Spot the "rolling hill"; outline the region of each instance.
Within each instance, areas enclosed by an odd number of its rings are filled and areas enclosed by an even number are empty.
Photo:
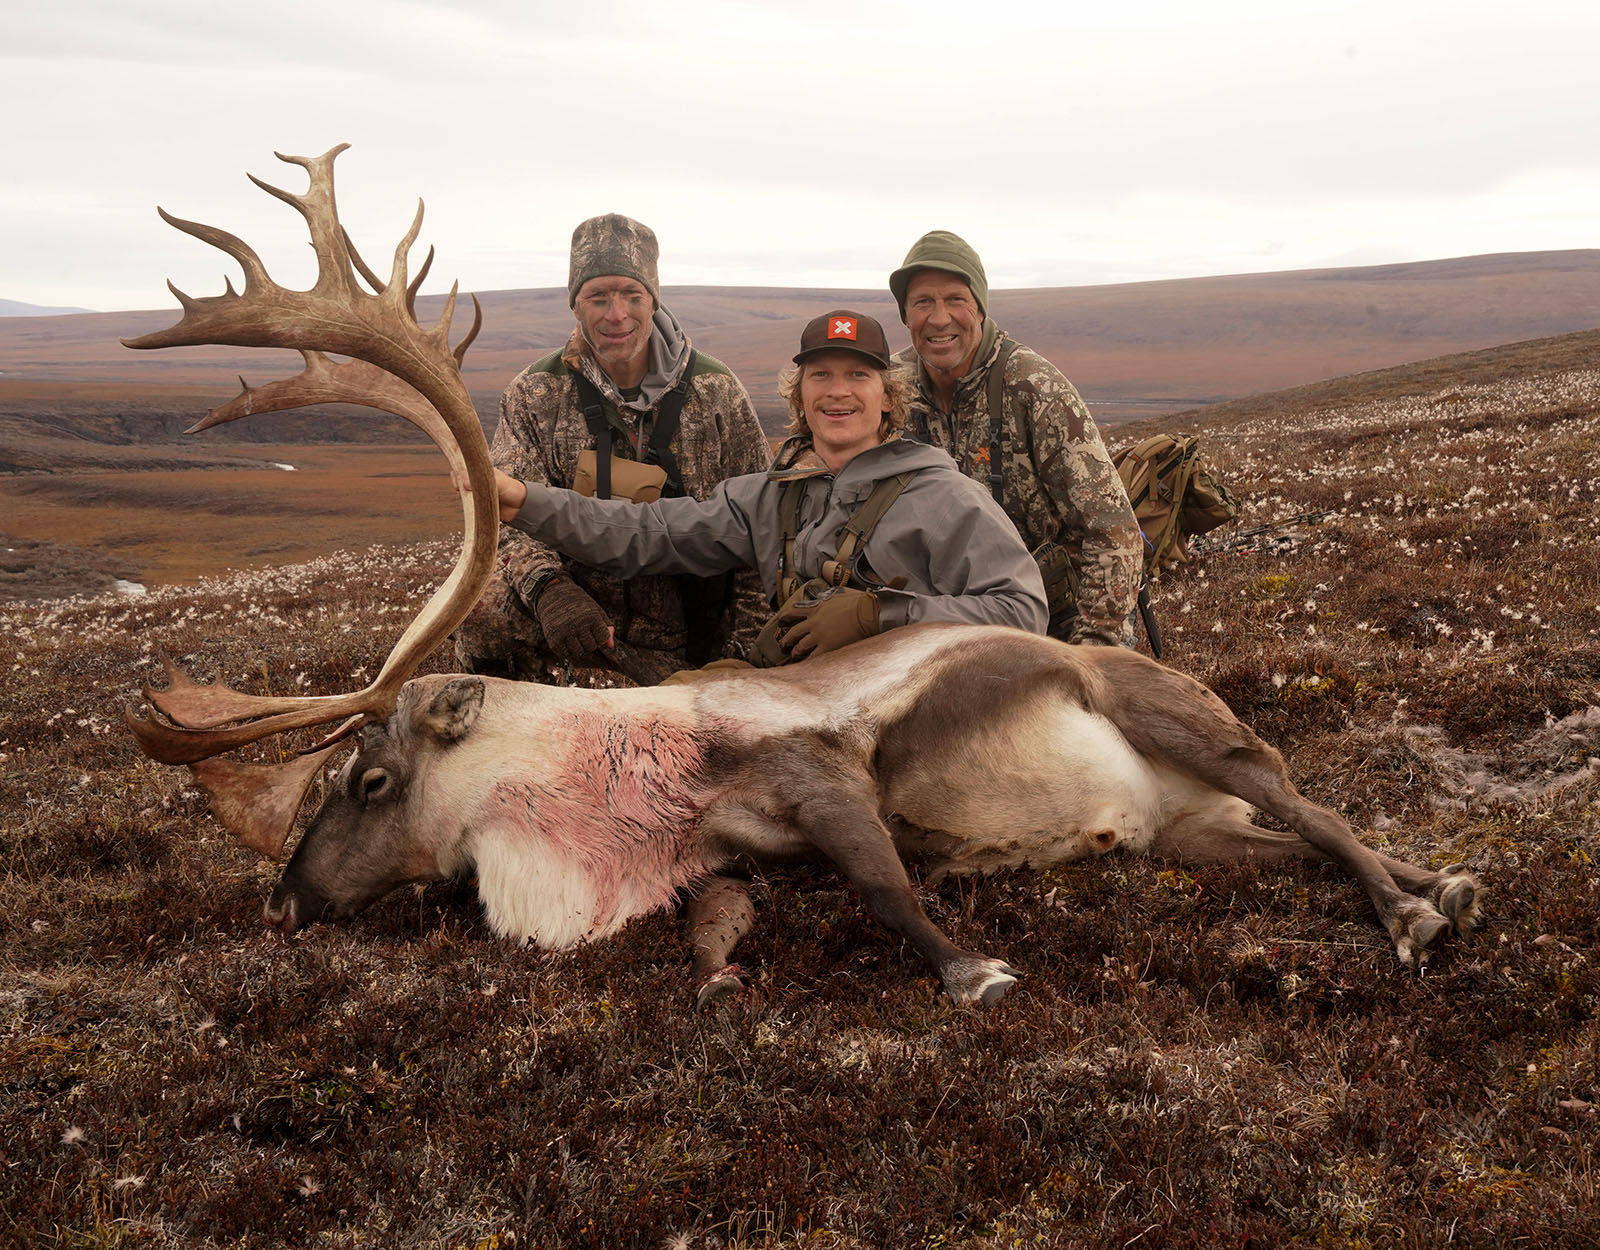
[[[1102,423],[1113,423],[1413,361],[1600,326],[1600,249],[1492,255],[1383,266],[1238,275],[1102,286],[996,291],[991,312],[1008,331],[1058,364],[1081,389]],[[0,412],[118,413],[129,400],[162,409],[176,401],[189,416],[231,391],[237,373],[259,382],[298,365],[289,354],[278,367],[263,352],[226,348],[199,348],[146,354],[126,351],[117,340],[168,325],[177,310],[0,319]],[[830,307],[852,307],[884,319],[896,347],[908,341],[887,290],[667,287],[663,297],[701,347],[724,360],[743,379],[770,429],[781,414],[773,386],[805,320]],[[486,326],[466,359],[467,382],[486,414],[516,371],[563,340],[572,324],[564,290],[552,289],[481,292]],[[436,316],[443,300],[433,296],[418,301],[424,317]]]
[[[293,445],[282,434],[287,417],[242,422],[180,445],[145,440],[139,432],[174,427],[174,417],[97,417],[78,421],[78,430],[93,427],[103,442],[75,433],[72,421],[0,415],[0,465],[17,466],[0,476],[0,601],[100,591],[119,578],[154,585],[188,582],[232,568],[261,568],[308,560],[330,550],[380,544],[413,544],[456,532],[460,512],[437,454],[427,444],[352,446],[324,440]],[[1227,483],[1238,485],[1229,451],[1237,423],[1312,424],[1330,410],[1451,393],[1466,387],[1521,382],[1532,385],[1570,372],[1592,370],[1600,355],[1600,329],[1413,362],[1115,426],[1105,436],[1115,449],[1159,428],[1198,432]],[[211,434],[233,429],[247,435],[253,428],[258,442],[210,446]],[[346,428],[372,434],[362,418],[347,418]],[[392,419],[377,428],[392,431],[400,423]]]

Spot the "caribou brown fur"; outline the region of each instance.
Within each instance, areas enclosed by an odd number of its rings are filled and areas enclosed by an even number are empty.
[[[730,872],[808,859],[830,860],[852,881],[875,919],[913,943],[957,1002],[996,1002],[1017,975],[1005,962],[953,946],[919,907],[905,865],[932,876],[1059,864],[1118,849],[1187,861],[1324,857],[1339,863],[1364,887],[1403,962],[1412,963],[1448,928],[1471,929],[1477,914],[1477,882],[1461,867],[1432,873],[1370,850],[1335,813],[1304,800],[1289,783],[1282,760],[1201,684],[1126,649],[1077,647],[995,626],[911,626],[793,667],[713,676],[692,684],[649,689],[579,690],[442,674],[410,681],[388,723],[368,727],[266,906],[268,921],[288,933],[317,918],[351,916],[398,884],[473,872],[493,931],[556,950],[613,933],[631,918],[690,894],[698,979],[705,998],[738,982],[727,961],[751,911]],[[1252,805],[1295,829],[1290,835],[1251,824]]]

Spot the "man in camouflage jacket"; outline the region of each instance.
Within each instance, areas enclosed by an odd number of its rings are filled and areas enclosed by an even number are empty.
[[[999,500],[1029,548],[1044,561],[1051,545],[1071,573],[1075,603],[1059,608],[1053,593],[1050,633],[1071,643],[1132,644],[1131,616],[1136,606],[1142,562],[1142,536],[1122,483],[1087,408],[1072,384],[1045,358],[1010,339],[987,315],[988,291],[986,274],[977,253],[955,234],[936,230],[920,238],[888,281],[913,343],[895,359],[912,367],[916,382],[910,429],[915,436],[949,452],[965,475],[996,489],[992,456],[1001,463]],[[999,423],[991,414],[992,371],[999,368]]]
[[[677,321],[659,301],[656,237],[645,225],[614,213],[581,222],[573,234],[568,290],[577,326],[565,347],[533,363],[506,389],[491,456],[496,466],[521,479],[565,487],[577,486],[579,456],[596,446],[575,374],[587,379],[602,400],[612,461],[647,461],[651,434],[662,405],[689,368],[693,370],[668,450],[685,495],[704,500],[724,478],[764,471],[771,459],[768,446],[745,388],[722,363],[695,351]],[[543,681],[564,665],[607,665],[646,685],[719,657],[741,657],[769,613],[756,579],[749,573],[710,583],[670,576],[644,576],[627,580],[566,560],[549,546],[508,527],[502,529],[498,574],[455,636],[456,658],[464,671]],[[621,465],[612,494],[628,496],[632,480]]]

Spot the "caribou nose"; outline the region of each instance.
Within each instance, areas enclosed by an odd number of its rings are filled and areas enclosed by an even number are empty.
[[[268,927],[276,930],[286,936],[291,935],[300,927],[294,897],[281,899],[275,894],[264,906],[264,920]]]
[[[319,891],[309,886],[303,881],[283,880],[277,885],[264,908],[264,919],[268,926],[287,936],[306,928],[320,920],[335,915],[331,901]]]

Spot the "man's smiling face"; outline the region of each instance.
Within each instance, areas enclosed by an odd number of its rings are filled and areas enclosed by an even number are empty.
[[[923,269],[911,276],[906,295],[906,322],[915,351],[930,372],[953,378],[962,376],[970,370],[982,336],[984,317],[969,287],[959,276],[941,270]]]

